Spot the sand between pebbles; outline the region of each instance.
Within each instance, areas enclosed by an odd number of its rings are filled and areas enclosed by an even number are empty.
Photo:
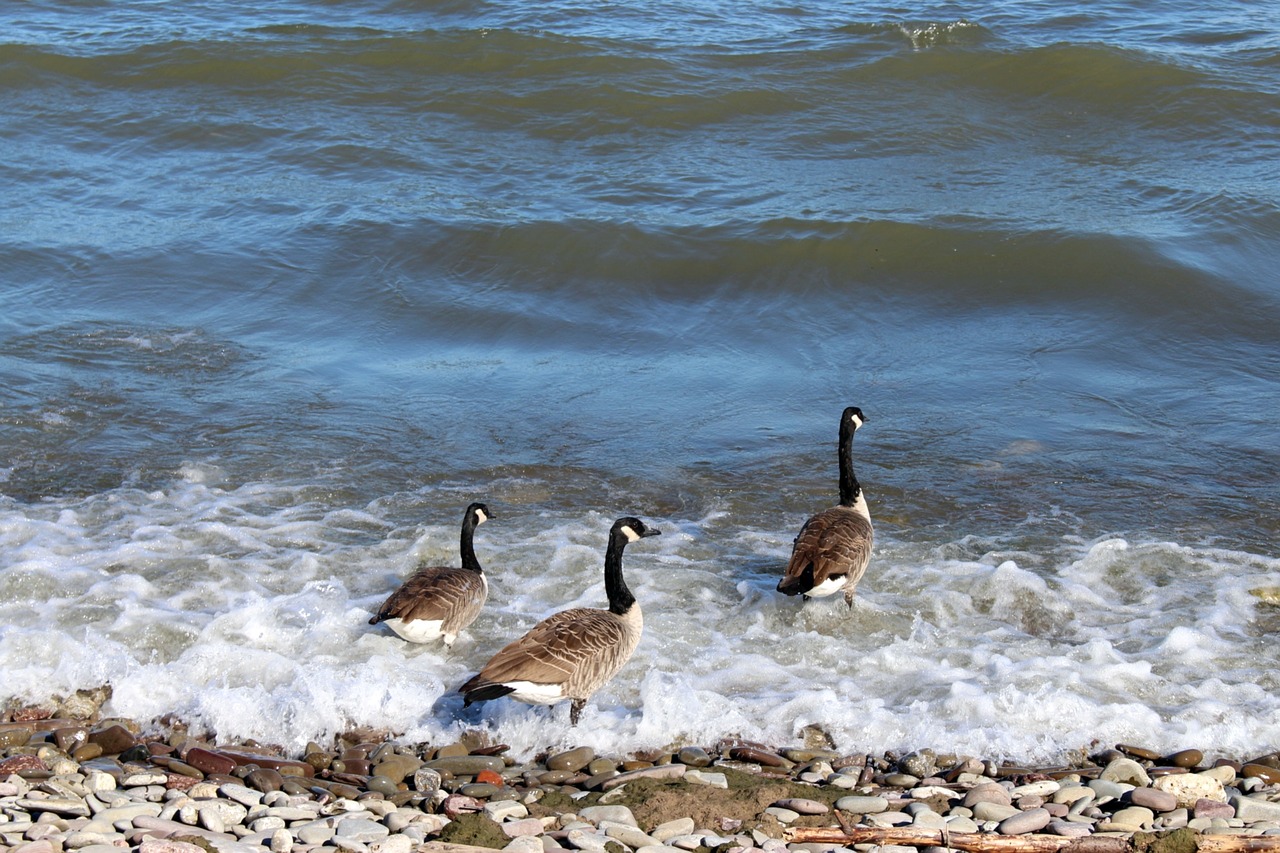
[[[1071,766],[1030,768],[924,750],[905,755],[842,755],[826,747],[820,732],[810,732],[809,743],[780,748],[731,740],[708,747],[687,746],[626,757],[597,756],[590,748],[561,750],[518,763],[478,734],[450,744],[407,744],[370,732],[349,733],[327,749],[313,743],[298,757],[255,744],[218,744],[189,735],[179,723],[147,735],[129,720],[24,719],[18,711],[0,723],[0,851],[118,853],[124,848],[145,853],[344,851],[350,853],[400,853],[459,845],[538,853],[567,849],[598,853],[751,853],[817,853],[842,847],[902,853],[947,842],[960,849],[988,850],[998,839],[1053,838],[1066,845],[1073,839],[1131,839],[1149,832],[1187,844],[1188,838],[1247,838],[1251,853],[1280,848],[1280,752],[1242,762],[1210,758],[1196,748],[1165,756],[1125,744],[1079,757]]]

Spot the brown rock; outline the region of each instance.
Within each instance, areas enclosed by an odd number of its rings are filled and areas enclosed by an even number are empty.
[[[280,772],[272,768],[259,768],[249,773],[246,779],[249,787],[267,793],[281,790],[285,779]]]
[[[421,760],[411,755],[402,755],[392,754],[387,756],[374,767],[372,772],[376,775],[381,775],[397,783],[404,780],[422,766]]]
[[[68,726],[54,730],[52,734],[55,744],[66,753],[70,754],[78,747],[87,742],[88,738],[88,729],[82,726]]]
[[[109,755],[118,755],[133,747],[136,743],[134,736],[123,725],[113,724],[105,727],[91,731],[88,736],[88,742],[96,744],[102,747],[104,754]]]
[[[730,748],[729,757],[733,760],[742,761],[770,767],[789,769],[795,765],[782,756],[772,752],[754,747],[746,746],[739,746]]]
[[[26,745],[35,734],[36,728],[29,723],[21,722],[10,722],[8,723],[0,723],[0,749],[22,746]]]
[[[434,757],[438,759],[441,758],[465,756],[470,755],[470,750],[463,743],[454,743],[439,748],[436,752]]]
[[[1239,775],[1246,778],[1259,778],[1269,785],[1273,785],[1280,784],[1280,769],[1259,763],[1247,763],[1241,769]]]
[[[1275,752],[1257,757],[1247,762],[1249,764],[1257,764],[1280,769],[1280,752]]]
[[[292,760],[265,754],[250,753],[233,750],[222,749],[216,753],[231,759],[239,766],[252,764],[262,768],[271,768],[286,776],[298,776],[313,777],[316,769],[308,762]]]
[[[98,744],[90,743],[86,743],[72,750],[71,756],[74,760],[82,764],[88,761],[101,757],[104,753],[103,748]]]
[[[1167,756],[1162,759],[1163,762],[1176,767],[1187,768],[1194,768],[1199,767],[1204,757],[1202,751],[1197,749],[1186,749],[1174,753]]]
[[[185,758],[188,764],[206,774],[214,774],[229,775],[236,766],[236,761],[228,756],[199,747],[193,747],[187,751]]]
[[[571,771],[575,772],[583,769],[596,757],[593,749],[588,746],[582,746],[552,755],[545,762],[547,769],[553,771]]]
[[[308,751],[302,760],[312,765],[315,770],[324,770],[329,768],[335,758],[333,754],[316,750],[318,751]]]
[[[1150,761],[1157,761],[1160,757],[1160,753],[1138,746],[1126,744],[1117,744],[1116,749],[1127,756],[1131,758]]]
[[[339,758],[332,763],[331,768],[335,773],[346,773],[366,776],[371,774],[372,766],[370,762],[366,759],[358,758]]]

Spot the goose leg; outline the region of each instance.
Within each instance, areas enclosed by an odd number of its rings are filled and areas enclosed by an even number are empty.
[[[571,726],[576,726],[579,722],[582,710],[585,705],[585,699],[573,699],[571,702],[571,711],[570,716]]]

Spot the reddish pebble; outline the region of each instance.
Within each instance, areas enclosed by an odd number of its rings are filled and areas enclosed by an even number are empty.
[[[1197,800],[1193,808],[1193,817],[1198,818],[1220,818],[1229,819],[1235,817],[1235,808],[1229,803],[1203,798]]]
[[[475,778],[477,782],[486,783],[500,786],[504,785],[504,780],[501,775],[491,770],[486,769],[479,772]]]
[[[447,817],[454,818],[461,814],[478,812],[483,810],[484,804],[478,799],[464,795],[454,794],[446,798],[441,806]]]
[[[0,778],[16,773],[21,773],[25,771],[45,771],[49,769],[39,757],[34,755],[17,755],[0,761]]]
[[[206,774],[214,774],[229,775],[234,770],[236,763],[232,758],[198,747],[193,747],[186,752],[185,759],[186,763]]]
[[[169,790],[175,790],[184,791],[188,790],[202,780],[198,778],[174,773],[167,773],[165,787]]]

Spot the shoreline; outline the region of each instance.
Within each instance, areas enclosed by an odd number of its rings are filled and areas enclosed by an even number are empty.
[[[348,733],[327,748],[313,743],[298,757],[254,743],[223,744],[189,735],[183,723],[170,720],[164,734],[148,733],[133,720],[51,717],[29,708],[0,717],[0,853],[119,853],[123,848],[149,853],[330,853],[399,853],[461,845],[523,853],[555,853],[561,849],[600,853],[817,853],[842,847],[900,853],[943,846],[989,853],[1022,838],[1016,853],[1047,853],[1079,843],[1110,844],[1116,853],[1147,837],[1192,850],[1212,839],[1217,853],[1248,840],[1241,853],[1280,849],[1280,752],[1263,753],[1246,762],[1210,758],[1199,748],[1162,755],[1135,746],[1117,745],[1080,758],[1073,766],[1025,767],[922,749],[906,755],[842,755],[822,744],[815,731],[808,745],[774,746],[729,739],[710,746],[684,746],[624,756],[601,756],[584,746],[517,761],[477,731],[449,744],[408,744],[371,731]]]

